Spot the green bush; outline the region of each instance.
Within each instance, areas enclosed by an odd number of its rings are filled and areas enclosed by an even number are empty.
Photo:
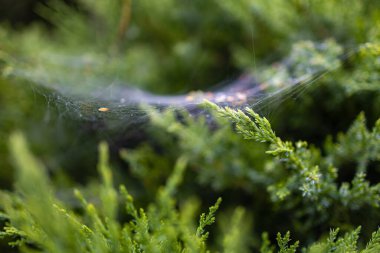
[[[28,252],[32,249],[47,252],[164,252],[205,252],[211,250],[205,245],[209,234],[204,229],[215,222],[215,214],[221,202],[220,197],[214,206],[210,207],[208,214],[203,213],[200,218],[198,227],[194,227],[194,204],[191,199],[183,200],[179,211],[176,207],[177,202],[174,198],[182,181],[189,157],[184,156],[179,158],[175,167],[165,186],[158,189],[155,202],[149,205],[147,213],[143,208],[136,208],[132,197],[122,184],[118,192],[113,186],[112,174],[108,162],[108,148],[104,143],[99,146],[100,157],[98,167],[102,181],[98,185],[98,204],[88,202],[79,190],[73,191],[80,204],[80,212],[68,208],[54,196],[56,193],[43,167],[29,152],[24,139],[20,133],[11,135],[11,150],[17,166],[16,189],[14,193],[1,192],[1,205],[4,209],[2,216],[7,224],[1,234],[2,238],[11,238],[10,245],[19,246],[20,250]],[[310,167],[310,152],[301,141],[297,143],[284,142],[274,134],[268,121],[247,108],[247,112],[253,120],[241,111],[217,108],[214,104],[209,104],[223,117],[231,118],[236,124],[237,131],[248,139],[271,143],[271,149],[266,152],[278,158],[285,157],[283,162],[291,174],[278,183],[271,184],[268,188],[274,202],[283,201],[292,194],[302,196],[298,201],[303,201],[305,205],[316,204],[312,212],[321,212],[334,201],[336,206],[348,206],[357,210],[364,205],[378,207],[380,184],[372,186],[364,179],[365,175],[361,171],[353,181],[351,186],[345,182],[338,191],[333,181],[337,174],[333,167],[327,167],[325,173],[318,166]],[[363,249],[357,245],[360,227],[342,237],[337,239],[338,229],[331,231],[329,237],[303,249],[304,252],[378,252],[380,248],[380,230],[373,233],[371,239]],[[244,209],[236,207],[229,225],[225,231],[219,247],[223,252],[244,252],[248,250],[251,243],[242,232],[244,227]],[[277,233],[278,252],[296,252],[300,242],[290,243],[290,232],[283,235]],[[268,239],[268,234],[264,233],[260,252],[275,252]],[[121,215],[122,210],[125,216],[123,224],[116,218]],[[379,135],[379,123],[371,134]],[[293,202],[297,202],[297,197],[292,197]],[[318,205],[318,200],[325,201]]]
[[[6,24],[0,26],[0,210],[0,248],[2,252],[335,252],[380,252],[380,75],[380,6],[378,1],[341,1],[259,0],[129,1],[79,0],[70,5],[53,0],[35,10],[53,25],[34,24],[15,31]],[[234,78],[238,75],[254,77],[261,91],[244,104],[225,106],[207,101],[192,108],[179,106],[164,107],[140,104],[126,104],[112,100],[114,94],[132,87],[170,96],[186,92],[191,96],[207,97],[209,93],[198,91],[211,89],[217,83]]]

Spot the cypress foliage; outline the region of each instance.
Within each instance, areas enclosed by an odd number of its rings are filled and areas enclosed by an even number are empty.
[[[53,25],[49,28],[42,24],[34,24],[17,31],[2,23],[0,30],[0,252],[260,252],[265,253],[380,252],[380,75],[380,5],[377,0],[341,1],[256,0],[130,1],[79,0],[70,5],[63,1],[53,0],[38,7],[37,12]],[[164,108],[112,100],[118,93],[138,89],[166,95],[190,92],[186,98],[212,97],[211,93],[201,92],[221,82],[241,75],[255,78],[261,90],[245,103],[229,103],[226,96],[220,104],[206,101],[192,108],[176,106]]]

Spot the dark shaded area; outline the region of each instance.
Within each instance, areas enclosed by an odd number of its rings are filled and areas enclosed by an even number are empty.
[[[0,0],[0,21],[7,22],[11,24],[15,27],[19,27],[28,24],[33,21],[40,21],[47,22],[35,12],[35,9],[38,4],[42,4],[48,2],[45,0],[25,0],[21,1],[7,0]]]
[[[0,0],[0,23],[9,24],[12,28],[17,29],[22,29],[34,23],[41,23],[45,25],[50,28],[53,28],[53,26],[49,20],[41,16],[38,12],[38,8],[39,6],[48,4],[50,0]],[[59,0],[71,6],[77,6],[77,1],[73,0]]]

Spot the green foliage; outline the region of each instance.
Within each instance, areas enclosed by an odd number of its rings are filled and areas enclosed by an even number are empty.
[[[371,161],[379,161],[379,140],[378,135],[380,131],[380,122],[378,119],[373,127],[372,131],[368,131],[366,127],[366,121],[365,117],[363,113],[361,113],[356,120],[349,129],[346,134],[339,134],[337,137],[337,143],[332,143],[330,139],[326,144],[326,149],[329,154],[329,159],[332,163],[337,164],[341,164],[344,159],[351,158],[358,168],[359,171],[365,171]]]
[[[237,207],[231,214],[227,213],[220,222],[218,221],[223,235],[222,239],[222,245],[224,249],[224,252],[249,252],[250,246],[252,245],[251,238],[249,234],[250,226],[251,228],[251,223],[246,211],[243,207]]]
[[[361,205],[368,204],[379,208],[379,204],[380,183],[372,186],[365,180],[366,164],[371,160],[379,160],[377,148],[380,146],[380,140],[378,137],[380,133],[379,127],[380,119],[376,122],[375,126],[371,132],[367,130],[364,124],[365,119],[363,114],[360,115],[348,132],[346,137],[341,135],[339,139],[340,143],[335,146],[332,150],[340,152],[344,152],[344,157],[357,157],[359,165],[355,178],[353,179],[351,189],[349,184],[345,183],[338,189],[335,184],[337,177],[337,168],[333,167],[332,159],[333,155],[326,158],[320,157],[320,152],[308,148],[307,143],[303,142],[294,143],[283,141],[275,135],[268,120],[261,117],[250,108],[245,109],[246,113],[240,110],[235,110],[228,108],[219,108],[209,102],[208,101],[207,105],[217,111],[218,116],[229,118],[235,125],[237,132],[247,139],[252,139],[259,142],[266,142],[270,144],[270,148],[266,153],[276,157],[281,164],[290,171],[287,178],[268,188],[272,195],[272,199],[282,201],[294,191],[300,190],[305,199],[319,200],[323,199],[324,203],[319,205],[318,208],[323,208],[330,205],[331,201],[339,199],[342,203],[357,208]],[[366,154],[365,157],[360,157],[360,154],[350,152],[354,143],[357,152],[362,152]],[[341,144],[345,139],[352,143],[351,145],[345,143]],[[359,146],[359,141],[364,141],[365,145]],[[315,160],[320,160],[320,164],[313,164]],[[331,196],[322,196],[327,193]],[[356,136],[352,136],[354,132]]]
[[[215,216],[214,218],[215,213],[219,207],[219,206],[221,202],[221,198],[219,198],[215,205],[211,207],[210,206],[209,212],[206,216],[206,214],[202,214],[200,218],[200,223],[197,229],[196,235],[201,238],[202,241],[204,241],[207,239],[208,235],[207,231],[205,234],[204,229],[207,225],[210,225],[214,223],[215,221]]]
[[[277,136],[268,120],[248,108],[237,110],[226,107],[219,107],[207,101],[205,105],[219,124],[217,131],[204,126],[208,115],[195,118],[184,113],[180,123],[171,109],[161,113],[153,109],[149,110],[152,122],[158,129],[153,128],[152,136],[160,136],[155,131],[161,132],[166,138],[157,138],[165,147],[165,155],[158,157],[153,150],[141,149],[125,151],[128,156],[123,157],[142,170],[149,170],[145,166],[162,160],[169,165],[171,159],[183,154],[189,158],[189,167],[196,171],[199,185],[210,185],[217,191],[225,189],[238,189],[249,194],[255,201],[251,206],[255,213],[267,212],[268,217],[277,213],[277,211],[269,215],[268,206],[282,212],[289,212],[297,219],[303,219],[301,223],[293,222],[294,228],[301,233],[309,232],[314,228],[322,226],[327,229],[331,226],[342,226],[341,218],[354,219],[359,214],[366,215],[366,228],[376,229],[377,225],[371,222],[379,218],[380,184],[371,182],[366,173],[373,173],[371,163],[378,162],[379,133],[378,120],[370,131],[366,128],[364,115],[360,114],[346,134],[340,133],[335,144],[328,137],[324,149],[308,145],[305,141],[292,142],[283,140]],[[273,227],[281,227],[281,220],[275,226],[272,222],[266,223],[259,214],[254,219],[261,219],[265,228],[277,231]],[[355,166],[351,171],[353,177],[345,179],[348,172],[344,167],[354,159]],[[251,159],[253,154],[258,157],[268,154],[258,162]],[[143,179],[151,176],[137,172],[134,174]],[[173,136],[174,143],[168,138],[167,133]],[[208,176],[215,170],[222,172]],[[248,140],[248,141],[239,140],[239,135]],[[162,178],[168,172],[161,171]],[[139,162],[142,156],[144,163]],[[233,122],[233,128],[228,123]],[[158,172],[153,165],[153,171]],[[332,216],[329,212],[336,212]],[[271,203],[266,202],[268,197]]]
[[[268,60],[285,58],[295,42],[307,40],[318,41],[334,38],[342,48],[359,48],[362,43],[376,43],[379,37],[377,26],[379,14],[377,1],[335,1],[331,3],[302,1],[290,1],[276,0],[276,2],[242,0],[221,2],[216,0],[183,2],[168,0],[155,5],[148,1],[98,1],[79,0],[76,8],[57,0],[53,0],[36,11],[53,23],[56,30],[47,34],[44,27],[36,27],[25,32],[16,34],[4,29],[0,29],[0,38],[4,42],[0,49],[0,58],[10,66],[6,72],[13,71],[39,83],[53,83],[57,81],[79,88],[74,84],[85,83],[89,88],[117,79],[158,92],[175,92],[209,87],[239,72],[249,72],[266,67]],[[363,70],[354,75],[367,85],[369,90],[376,71],[367,72],[371,76],[365,75]],[[305,53],[300,70],[311,66],[307,62],[314,61],[313,65],[321,65],[321,59]],[[364,60],[367,66],[358,65],[360,69],[376,69],[377,63]],[[352,82],[346,89],[361,89],[356,82]],[[49,68],[49,74],[40,70]],[[334,65],[334,60],[326,63]],[[343,22],[349,18],[350,22]]]
[[[75,196],[81,204],[81,213],[67,207],[55,197],[55,189],[51,184],[42,166],[30,153],[23,137],[19,132],[11,136],[10,142],[17,169],[16,183],[17,191],[13,193],[1,191],[1,206],[5,212],[2,216],[8,222],[1,234],[1,238],[13,238],[10,245],[19,247],[22,252],[31,252],[36,249],[43,252],[194,252],[208,252],[206,242],[208,235],[204,227],[212,225],[215,221],[215,214],[221,202],[220,197],[214,206],[209,208],[209,213],[202,214],[197,228],[189,226],[189,220],[183,218],[186,210],[178,211],[175,206],[175,195],[186,165],[186,159],[179,160],[173,172],[166,185],[158,191],[156,202],[149,205],[147,213],[143,208],[137,209],[134,204],[133,198],[122,184],[117,192],[113,186],[111,170],[108,163],[108,149],[105,143],[100,144],[98,170],[103,181],[99,183],[100,198],[97,204],[88,202],[79,190],[75,190]],[[379,230],[373,233],[370,242],[361,250],[357,249],[360,227],[341,238],[337,238],[338,230],[332,230],[328,239],[314,244],[309,248],[305,248],[303,252],[377,252],[380,248]],[[232,218],[232,226],[225,234],[222,245],[224,252],[244,252],[248,249],[241,237],[240,227],[244,213],[243,209],[236,209]],[[277,234],[278,253],[295,253],[299,245],[298,241],[290,245],[290,233],[288,232],[283,236]],[[266,234],[264,234],[261,252],[266,253],[274,252],[275,247],[271,246]],[[118,221],[116,215],[120,208],[126,212],[128,222],[123,224]],[[257,121],[264,120],[257,116]]]
[[[343,1],[256,0],[130,1],[77,0],[72,6],[57,0],[53,0],[35,10],[54,25],[49,28],[38,23],[16,32],[5,25],[0,26],[0,184],[2,188],[0,199],[0,251],[45,252],[260,252],[266,253],[284,252],[380,252],[380,242],[380,148],[380,64],[380,6],[377,0]],[[119,104],[103,114],[96,110],[106,104],[93,91],[110,94],[125,84],[133,85],[159,93],[176,93],[207,88],[244,72],[253,77],[261,84],[259,94],[245,106],[223,107],[207,102],[200,108],[192,108],[190,113],[182,108],[166,109],[125,107]],[[20,128],[28,137],[31,149],[41,162],[32,156],[21,134],[10,134]],[[105,139],[111,148],[103,142],[99,145],[98,180],[94,169],[97,143]],[[13,249],[2,246],[9,242]],[[138,127],[142,121],[147,128]]]
[[[98,170],[101,175],[102,181],[99,186],[100,195],[98,204],[88,202],[79,190],[75,190],[75,194],[81,205],[81,211],[77,212],[67,207],[54,196],[55,191],[41,165],[29,152],[23,137],[18,133],[11,136],[11,148],[16,162],[17,172],[16,180],[17,184],[17,192],[13,193],[1,192],[1,205],[6,214],[7,225],[1,234],[2,238],[8,237],[13,238],[12,245],[19,246],[22,252],[30,252],[34,247],[44,252],[205,252],[208,233],[204,229],[215,221],[215,214],[221,201],[220,197],[215,205],[211,207],[208,214],[202,214],[197,228],[189,226],[189,220],[177,219],[185,214],[176,209],[174,196],[186,165],[186,160],[179,160],[177,165],[167,183],[158,193],[157,202],[149,205],[148,211],[135,207],[132,197],[122,184],[118,192],[113,186],[111,170],[108,163],[108,149],[106,144],[102,143],[99,147],[100,156]],[[128,221],[122,225],[117,219],[117,213],[124,210]]]

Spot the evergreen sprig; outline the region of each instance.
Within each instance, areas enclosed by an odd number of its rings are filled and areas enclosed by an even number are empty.
[[[205,241],[208,237],[209,233],[207,232],[205,232],[205,227],[211,225],[215,222],[215,213],[218,209],[222,200],[221,198],[218,198],[217,202],[212,206],[209,208],[209,212],[208,214],[202,213],[202,215],[200,217],[199,225],[196,232],[196,235],[201,238],[202,241]]]
[[[380,142],[379,135],[379,121],[377,121],[371,133],[366,129],[365,124],[364,115],[361,114],[347,133],[347,139],[342,134],[339,139],[341,143],[346,140],[351,143],[338,144],[334,149],[339,152],[345,152],[350,151],[352,146],[355,151],[364,154],[364,156],[351,156],[358,159],[359,165],[356,175],[352,181],[351,185],[348,183],[343,183],[338,189],[335,181],[337,177],[335,166],[331,161],[333,157],[322,158],[316,150],[309,148],[307,143],[301,141],[294,143],[284,141],[277,137],[272,129],[270,124],[266,118],[259,115],[249,108],[245,108],[245,112],[239,109],[235,110],[227,107],[219,107],[209,102],[205,102],[206,106],[216,111],[218,116],[227,118],[234,123],[238,133],[247,139],[251,139],[261,142],[267,142],[271,145],[267,153],[277,158],[279,163],[285,165],[290,171],[288,178],[279,181],[268,188],[271,193],[274,200],[284,200],[295,190],[301,190],[302,196],[314,202],[323,199],[325,206],[319,205],[318,208],[326,208],[327,203],[333,201],[337,197],[340,199],[341,203],[354,209],[364,205],[368,204],[378,207],[380,199],[380,184],[371,185],[365,178],[366,166],[370,160],[378,160]],[[363,143],[362,149],[357,143]],[[352,142],[356,137],[359,142]],[[345,153],[345,157],[350,157],[349,154]],[[320,160],[318,164],[313,162]]]
[[[280,250],[279,253],[295,253],[299,245],[299,243],[297,240],[294,244],[290,245],[289,246],[290,238],[290,232],[288,232],[283,236],[282,237],[280,233],[277,234],[277,242]]]

